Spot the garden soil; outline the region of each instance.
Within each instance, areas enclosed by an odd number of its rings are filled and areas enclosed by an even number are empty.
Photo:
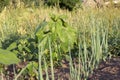
[[[120,57],[113,57],[110,59],[105,60],[107,61],[103,61],[99,64],[98,68],[93,71],[93,74],[90,75],[88,79],[89,80],[120,80]],[[70,71],[68,67],[67,68],[68,63],[66,63],[68,62],[64,63],[64,66],[57,69],[55,69],[55,80],[58,80],[58,76],[59,76],[59,80],[70,80],[69,77],[70,79],[69,73]]]
[[[110,59],[105,60],[107,61],[103,61],[99,64],[98,68],[93,71],[93,74],[90,74],[89,78],[86,80],[120,80],[120,57],[113,57]],[[54,69],[55,80],[72,80],[70,79],[70,75],[69,72],[70,74],[69,63],[68,62],[64,60],[63,62],[62,60],[63,65],[62,63],[62,67],[58,67]],[[12,78],[9,78],[9,80],[13,80],[13,75],[12,74],[8,76]],[[51,73],[52,72],[48,71],[49,73],[49,77],[51,77]],[[24,80],[30,80],[29,77]],[[9,73],[14,72],[9,70],[11,69],[13,68],[11,68],[8,70],[11,72]],[[44,76],[43,74],[44,78],[46,78],[46,77],[45,73]],[[36,79],[31,79],[34,80],[38,80]],[[22,64],[20,65],[24,65],[26,64]],[[7,77],[6,75],[5,78]],[[7,80],[6,78],[5,80]],[[45,80],[47,79],[43,79]],[[51,78],[50,80],[52,80]]]

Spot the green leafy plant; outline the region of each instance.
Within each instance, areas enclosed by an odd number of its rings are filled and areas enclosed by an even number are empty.
[[[26,38],[23,38],[16,40],[8,42],[4,41],[6,42],[3,42],[3,47],[4,48],[8,50],[8,51],[12,51],[12,52],[16,53],[19,58],[20,59],[25,62],[25,61],[36,60],[37,60],[37,47],[36,40],[32,38],[28,37],[24,37]],[[4,45],[5,43],[7,46]]]
[[[9,66],[7,65],[18,64],[20,61],[20,59],[16,57],[18,56],[14,53],[8,50],[2,49],[0,47],[0,68],[1,74],[3,74],[4,70],[5,71],[4,67]],[[2,75],[1,76],[2,80],[3,80],[3,75]]]
[[[42,22],[37,28],[35,34],[38,40],[40,47],[43,47],[44,49],[44,53],[48,54],[49,53],[49,49],[48,42],[50,38],[51,42],[51,47],[53,52],[52,53],[53,59],[57,60],[58,61],[62,56],[66,56],[65,55],[64,53],[68,52],[68,44],[72,49],[74,45],[74,44],[76,41],[76,30],[72,27],[69,25],[68,24],[65,20],[66,16],[60,15],[61,16],[57,16],[53,14],[52,14],[49,22],[45,21]]]
[[[37,76],[38,75],[37,71],[38,65],[35,61],[32,61],[28,63],[25,67],[21,69],[19,73],[17,74],[16,75],[14,80],[18,80],[18,78],[22,79],[24,78],[21,78],[21,74],[22,76],[25,75],[29,75],[31,77],[28,79],[36,78],[34,79],[38,79]]]

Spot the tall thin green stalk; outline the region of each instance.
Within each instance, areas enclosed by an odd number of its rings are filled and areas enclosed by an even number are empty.
[[[42,58],[41,60],[43,51],[42,49],[44,49],[40,46],[40,42],[39,44],[38,47],[38,52],[39,58],[38,63],[39,61],[39,66],[38,71],[39,69],[38,74],[38,78],[39,80],[43,80],[42,69],[42,61],[41,63]]]
[[[54,74],[53,63],[52,52],[51,43],[51,39],[49,37],[49,44],[50,56],[50,62],[51,68],[52,80],[54,80]]]
[[[45,57],[44,55],[44,61],[45,71],[46,75],[45,73],[46,77],[46,80],[49,80],[48,68]]]

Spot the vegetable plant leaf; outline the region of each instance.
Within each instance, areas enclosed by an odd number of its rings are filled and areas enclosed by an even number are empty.
[[[13,42],[13,43],[8,46],[10,47],[7,47],[7,50],[11,50],[17,47],[17,43],[15,42]]]
[[[2,49],[0,49],[0,63],[6,65],[15,64],[19,62],[20,61],[14,53],[10,51]]]
[[[35,31],[35,35],[39,36],[38,35],[40,34],[42,28],[43,29],[47,24],[46,20],[45,22],[44,20],[42,23],[38,25]]]

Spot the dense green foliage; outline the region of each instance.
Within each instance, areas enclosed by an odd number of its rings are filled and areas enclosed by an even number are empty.
[[[4,43],[3,41],[2,48],[3,48],[9,51],[11,51],[18,55],[19,56],[19,60],[20,58],[23,62],[28,61],[34,60],[35,62],[37,59],[37,45],[36,40],[30,37],[27,37],[23,38],[18,38],[20,39],[11,38],[11,41],[8,37],[7,41],[6,39]]]
[[[2,11],[4,7],[8,5],[10,0],[0,0],[0,13]]]
[[[6,6],[10,4],[8,3],[12,3],[16,9],[17,4],[19,4],[19,2],[25,3],[23,4],[27,7],[36,6],[38,6],[43,3],[48,5],[51,6],[60,6],[61,8],[65,8],[70,10],[75,9],[73,8],[77,5],[75,4],[81,4],[81,0],[40,0],[42,1],[38,0],[19,0],[21,1],[15,0],[10,0],[12,1],[8,0],[0,0],[0,11],[2,11],[2,9]]]
[[[42,2],[39,0],[22,0],[20,1],[24,2],[25,6],[29,7],[32,6],[40,6],[38,5]]]
[[[120,38],[111,37],[111,39],[109,41],[109,50],[112,56],[120,56]]]
[[[81,0],[47,0],[47,4],[50,5],[54,5],[62,7],[60,8],[65,8],[70,10],[75,9],[73,8],[77,5],[75,4],[81,4]]]

